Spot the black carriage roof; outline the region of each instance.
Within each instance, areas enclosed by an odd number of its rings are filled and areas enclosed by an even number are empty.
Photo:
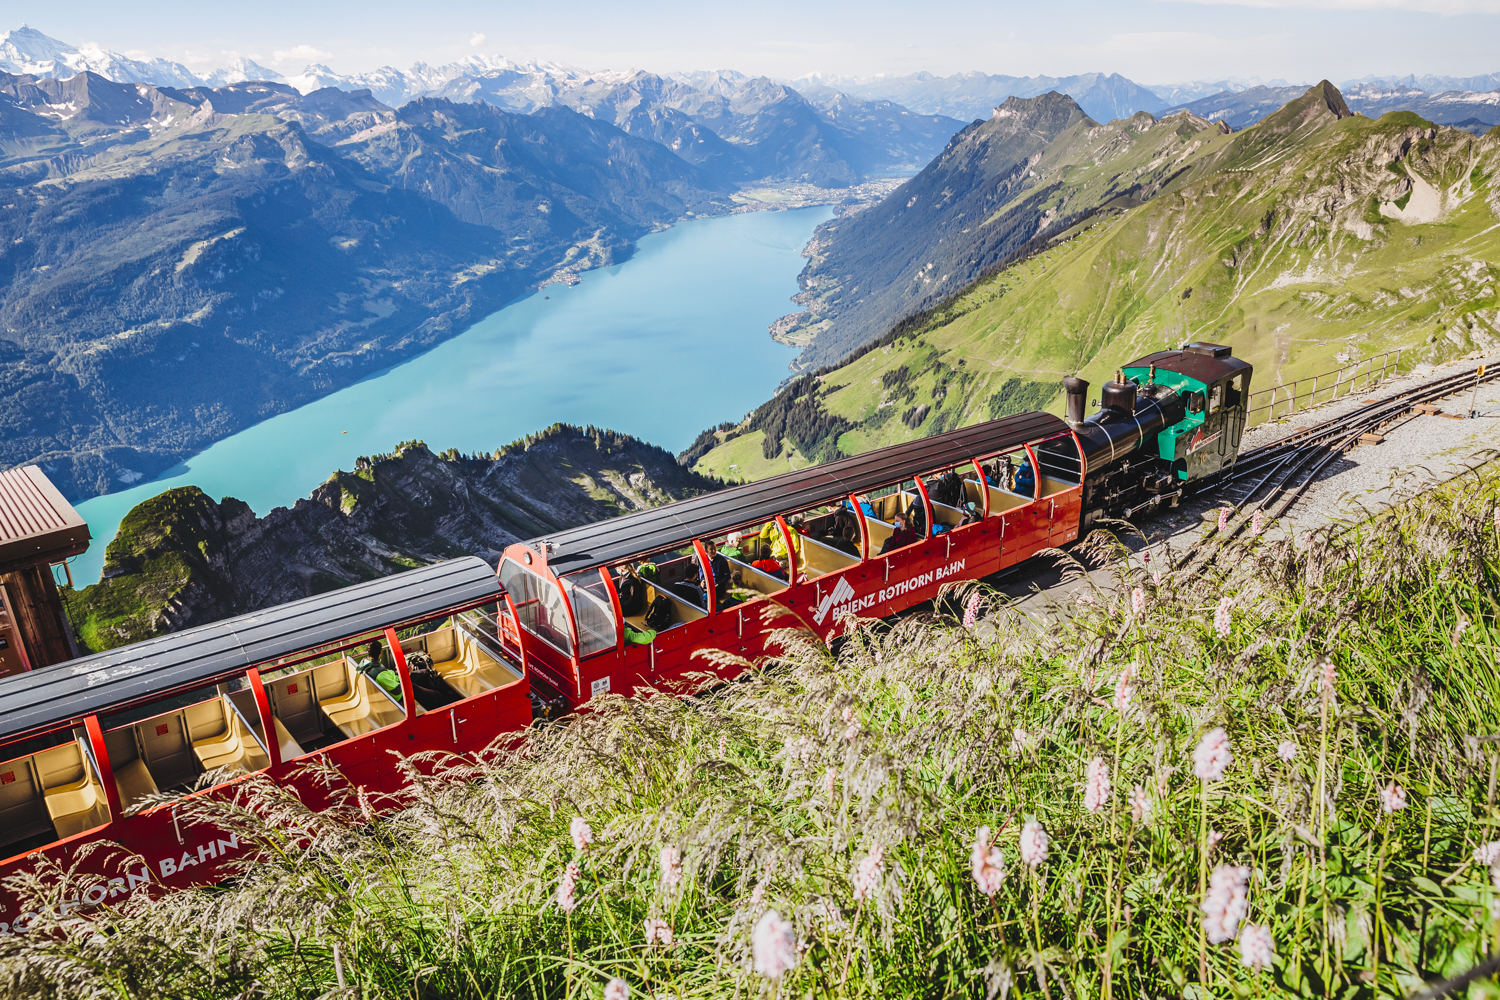
[[[1154,364],[1158,369],[1182,374],[1205,384],[1210,384],[1222,378],[1253,367],[1249,363],[1233,357],[1228,347],[1196,342],[1180,350],[1170,350],[1157,352],[1127,364],[1124,368],[1145,368]]]
[[[380,628],[411,623],[449,608],[475,605],[500,596],[494,570],[481,558],[471,556],[431,565],[131,645],[0,679],[0,739],[35,733],[97,713],[143,703],[204,684],[246,668]]]
[[[801,510],[849,493],[858,494],[920,474],[993,454],[1068,430],[1065,422],[1056,416],[1038,411],[980,424],[811,467],[532,540],[533,547],[544,540],[552,546],[546,561],[554,573],[561,575],[600,567],[678,547],[694,539],[715,536],[748,525],[759,525],[779,514]]]

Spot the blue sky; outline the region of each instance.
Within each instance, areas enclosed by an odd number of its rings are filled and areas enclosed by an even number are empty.
[[[115,0],[75,0],[28,9],[10,6],[12,27],[23,21],[73,45],[91,41],[121,52],[165,56],[203,71],[240,54],[287,73],[316,60],[344,73],[422,61],[436,64],[474,53],[552,60],[590,68],[673,70],[728,68],[791,78],[813,72],[850,75],[977,70],[1018,75],[1116,71],[1146,84],[1234,76],[1309,80],[1412,73],[1463,75],[1500,71],[1500,0],[1262,0],[1252,3],[1139,0],[1055,3],[960,0],[827,2],[786,0],[725,4],[663,0],[598,0],[410,3],[387,0],[341,3],[271,0],[242,4],[123,4]]]

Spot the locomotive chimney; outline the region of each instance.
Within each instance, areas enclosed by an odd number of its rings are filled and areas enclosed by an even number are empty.
[[[1090,383],[1086,380],[1076,377],[1066,377],[1063,382],[1067,398],[1067,421],[1071,427],[1076,428],[1083,424],[1085,412],[1085,401]]]

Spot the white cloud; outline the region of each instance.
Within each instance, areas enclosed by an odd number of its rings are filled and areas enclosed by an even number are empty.
[[[469,41],[470,46],[476,47],[484,43],[486,37],[484,33],[475,32],[471,37]]]
[[[1232,5],[1262,8],[1313,8],[1349,11],[1405,11],[1449,16],[1469,14],[1500,15],[1500,0],[1181,0],[1187,2],[1214,5]]]
[[[302,64],[325,61],[332,58],[332,53],[320,50],[310,44],[301,44],[286,50],[274,50],[272,63],[289,64]]]

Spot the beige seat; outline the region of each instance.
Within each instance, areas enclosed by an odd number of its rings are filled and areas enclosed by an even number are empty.
[[[225,767],[234,767],[247,772],[261,769],[269,765],[269,758],[239,715],[224,696],[187,707],[184,714],[194,753],[205,772]]]
[[[347,661],[343,661],[343,691],[329,698],[320,692],[320,704],[324,713],[333,724],[350,739],[403,720],[405,714],[384,693],[377,691],[374,680],[357,670]],[[319,687],[333,680],[332,674],[319,677]]]
[[[121,801],[122,807],[128,808],[132,804],[158,792],[157,786],[144,762],[138,757],[120,764],[114,764],[112,758],[112,767]]]
[[[465,639],[458,639],[455,658],[434,664],[434,670],[456,691],[464,697],[470,697],[518,681],[519,677],[508,670],[495,660],[476,643]]]
[[[41,780],[46,808],[58,838],[66,838],[109,822],[109,813],[104,794],[80,742],[74,742],[36,753],[37,772]]]

